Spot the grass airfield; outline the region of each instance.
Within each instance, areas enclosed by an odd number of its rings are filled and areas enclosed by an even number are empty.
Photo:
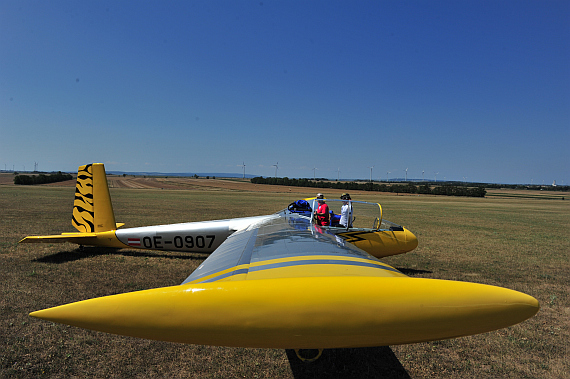
[[[326,350],[317,362],[305,365],[296,359],[293,352],[276,349],[249,349],[175,344],[105,334],[29,318],[28,312],[84,299],[181,283],[208,256],[204,255],[129,249],[117,250],[86,248],[82,253],[72,244],[17,244],[24,236],[70,232],[74,185],[18,186],[0,183],[0,272],[1,278],[0,377],[31,378],[108,377],[166,378],[335,378],[339,377],[370,378],[567,378],[570,374],[570,300],[570,193],[564,193],[565,201],[540,197],[500,196],[485,198],[458,198],[438,196],[397,196],[393,194],[352,193],[353,199],[382,203],[385,218],[408,227],[419,238],[419,247],[411,253],[382,259],[410,276],[467,281],[502,286],[530,294],[539,300],[542,308],[535,317],[512,327],[476,336],[418,344],[372,348]],[[170,186],[122,186],[118,177],[111,194],[117,222],[124,222],[129,227],[259,215],[278,211],[297,199],[316,195],[314,189],[262,186],[217,180],[185,186],[178,181]],[[341,191],[323,191],[326,196],[338,198]]]

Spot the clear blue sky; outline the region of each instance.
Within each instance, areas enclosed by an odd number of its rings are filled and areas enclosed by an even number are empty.
[[[558,1],[220,1],[52,1],[0,0],[0,169],[32,170],[36,161],[40,170],[74,171],[81,163],[104,162],[107,170],[177,172],[242,172],[242,161],[248,174],[273,176],[278,161],[278,176],[310,177],[347,178],[369,178],[371,165],[373,179],[403,177],[408,167],[408,178],[442,179],[508,183],[570,184],[570,1]]]

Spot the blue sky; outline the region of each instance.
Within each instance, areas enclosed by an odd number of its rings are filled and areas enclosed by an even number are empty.
[[[205,172],[242,172],[242,161],[248,174],[273,176],[278,162],[278,176],[314,177],[369,178],[371,165],[373,179],[403,178],[408,167],[408,178],[459,180],[507,183],[570,184],[570,2],[566,1],[68,1],[0,1],[0,169],[32,170],[36,161],[40,170],[74,171],[81,163],[102,162],[112,171]]]

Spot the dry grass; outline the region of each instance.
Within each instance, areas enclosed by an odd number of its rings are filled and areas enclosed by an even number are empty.
[[[109,335],[32,319],[27,315],[31,311],[93,297],[180,283],[205,259],[204,255],[157,252],[127,249],[116,251],[92,248],[79,253],[74,245],[18,245],[17,241],[26,235],[59,233],[72,230],[70,221],[74,187],[18,187],[3,184],[0,188],[0,273],[2,277],[1,295],[1,377],[106,377],[203,377],[294,378],[318,377],[413,378],[442,377],[469,378],[524,377],[565,378],[569,375],[570,262],[570,202],[566,201],[501,197],[480,199],[360,194],[353,199],[381,202],[386,219],[405,225],[417,234],[421,244],[415,252],[383,260],[411,276],[470,281],[498,285],[526,292],[536,297],[543,307],[537,316],[519,325],[482,335],[430,343],[362,349],[343,349],[326,351],[321,359],[313,364],[301,364],[291,351],[229,348],[174,344]],[[279,210],[295,199],[313,195],[314,190],[271,188],[270,192],[259,193],[257,188],[244,186],[237,189],[216,187],[188,190],[164,190],[115,188],[111,190],[117,221],[136,226],[266,214]]]

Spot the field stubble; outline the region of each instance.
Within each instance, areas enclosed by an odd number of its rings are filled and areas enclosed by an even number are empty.
[[[23,236],[37,234],[56,234],[73,230],[70,221],[74,187],[28,187],[0,186],[0,272],[2,276],[1,377],[201,377],[296,378],[312,377],[423,378],[432,377],[469,378],[524,377],[565,378],[569,375],[570,307],[568,296],[570,285],[570,203],[566,201],[508,198],[474,199],[422,196],[402,196],[362,193],[353,199],[381,202],[386,219],[405,225],[417,235],[420,243],[415,252],[383,259],[410,276],[478,282],[520,290],[537,298],[542,309],[535,317],[512,327],[476,336],[418,344],[361,349],[341,349],[328,351],[313,365],[300,364],[289,351],[273,349],[251,349],[185,345],[114,336],[32,319],[27,314],[32,311],[88,298],[149,288],[179,284],[205,259],[206,255],[126,249],[117,251],[93,248],[80,252],[71,244],[16,244]],[[250,190],[198,189],[187,191],[115,188],[111,190],[117,222],[125,222],[127,227],[267,214],[280,210],[293,200],[314,195],[312,190],[290,192],[287,188],[260,193],[252,186]]]

